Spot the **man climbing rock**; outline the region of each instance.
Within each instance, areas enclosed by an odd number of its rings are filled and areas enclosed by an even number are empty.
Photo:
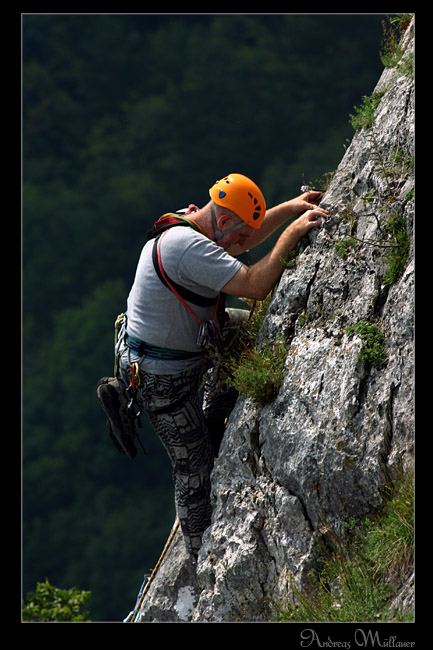
[[[128,386],[138,410],[147,412],[154,429],[163,443],[172,462],[177,514],[188,552],[196,558],[201,545],[202,535],[210,522],[210,475],[221,436],[214,424],[228,415],[234,403],[233,399],[223,397],[216,411],[212,408],[217,395],[208,395],[204,409],[200,399],[199,388],[206,365],[206,350],[221,345],[222,306],[221,293],[258,300],[264,299],[280,278],[283,268],[281,262],[311,228],[319,225],[329,212],[314,205],[322,193],[315,191],[305,192],[298,197],[267,210],[263,194],[256,184],[244,175],[233,173],[216,182],[209,190],[210,200],[202,209],[192,204],[180,213],[164,215],[155,224],[141,253],[133,285],[127,301],[127,313],[119,339],[117,350],[119,357],[119,380]],[[234,257],[257,246],[295,215],[301,215],[284,230],[271,251],[250,268]],[[119,390],[119,386],[105,383],[98,394],[104,405],[109,391]],[[112,438],[120,440],[116,429],[123,425],[111,418]],[[236,329],[236,314],[225,330]],[[124,452],[133,457],[130,449]]]

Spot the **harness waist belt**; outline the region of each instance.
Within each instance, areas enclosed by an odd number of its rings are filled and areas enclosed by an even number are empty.
[[[126,346],[138,354],[151,358],[163,360],[183,360],[203,356],[204,352],[193,352],[160,347],[144,342],[129,334],[125,331],[124,339]]]

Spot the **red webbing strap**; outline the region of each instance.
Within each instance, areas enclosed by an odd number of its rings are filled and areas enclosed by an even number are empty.
[[[194,312],[190,307],[184,300],[172,285],[169,281],[166,275],[162,263],[160,246],[161,248],[161,242],[163,238],[167,233],[167,231],[165,231],[160,238],[158,242],[158,262],[160,269],[165,281],[172,291],[180,301],[185,307],[192,315],[199,324],[202,324],[203,322]],[[212,318],[212,322],[216,315],[220,297],[219,293],[217,300]]]

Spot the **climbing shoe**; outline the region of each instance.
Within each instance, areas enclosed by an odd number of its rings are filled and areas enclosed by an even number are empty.
[[[137,448],[135,442],[137,435],[135,428],[135,419],[128,413],[128,406],[130,402],[126,394],[126,385],[119,379],[112,377],[103,377],[98,382],[96,388],[97,395],[107,418],[107,426],[110,437],[114,445],[119,452],[125,454],[132,459],[136,457],[137,453]]]

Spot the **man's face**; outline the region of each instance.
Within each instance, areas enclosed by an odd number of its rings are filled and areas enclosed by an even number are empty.
[[[220,231],[230,230],[229,229],[236,224],[243,225],[239,229],[229,232],[218,240],[217,244],[225,250],[227,250],[235,246],[239,246],[242,248],[248,248],[248,240],[254,229],[243,222],[239,219],[235,220],[228,215],[221,225],[219,222]]]

